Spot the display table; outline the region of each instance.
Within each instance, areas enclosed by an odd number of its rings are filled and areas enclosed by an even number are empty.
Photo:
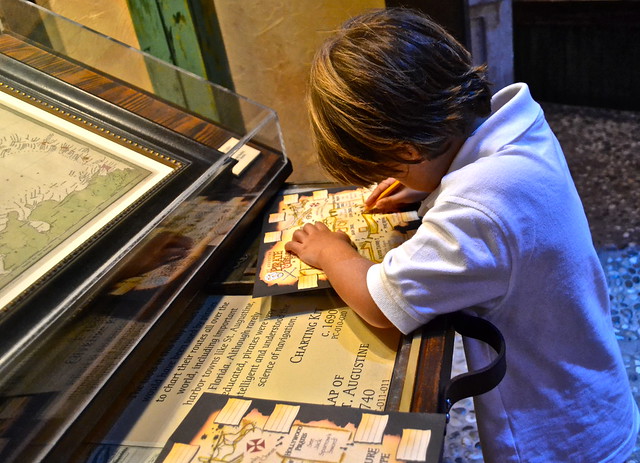
[[[41,31],[53,23],[79,40],[92,33],[25,3],[3,1],[4,33],[0,34],[0,85],[3,97],[0,108],[18,121],[2,133],[8,150],[30,149],[84,166],[98,159],[95,169],[82,171],[87,187],[65,190],[67,201],[55,199],[61,205],[75,200],[72,211],[87,203],[85,190],[106,196],[108,205],[94,223],[68,217],[70,240],[47,254],[46,266],[40,258],[19,277],[0,288],[5,299],[0,312],[0,393],[3,419],[1,461],[71,461],[69,455],[85,458],[126,412],[130,414],[135,395],[157,379],[158,365],[180,346],[196,343],[217,304],[249,295],[255,255],[255,244],[267,201],[282,188],[292,168],[282,149],[278,122],[274,112],[119,44],[109,43],[109,47],[121,47],[122,59],[146,59],[173,80],[188,82],[184,89],[208,95],[216,113],[203,115],[151,90],[130,83],[126,76],[113,76],[48,44]],[[431,412],[443,412],[442,387],[449,378],[454,332],[438,319],[424,327],[419,340],[403,336],[397,351],[383,409]],[[130,200],[121,205],[103,191],[117,169],[125,171],[153,171],[156,180],[134,196],[124,192],[124,184],[119,175],[113,191]],[[32,236],[53,236],[45,218],[27,221],[39,233]],[[58,161],[38,161],[50,179],[62,174],[54,168]],[[152,389],[157,395],[171,383],[170,368]],[[30,212],[50,204],[40,197],[24,202]],[[17,252],[29,245],[4,237],[0,245],[13,246]],[[216,339],[231,337],[233,325],[218,327]],[[248,352],[250,341],[236,341],[234,355]],[[245,164],[244,153],[257,151],[260,155]],[[312,365],[314,369],[331,369],[331,360],[324,365]],[[256,368],[266,382],[269,374]],[[78,177],[76,168],[64,174]],[[201,352],[214,356],[213,348]]]

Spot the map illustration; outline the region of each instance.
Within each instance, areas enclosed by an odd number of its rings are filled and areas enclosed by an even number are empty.
[[[369,412],[347,407],[338,407],[253,399],[244,399],[209,393],[205,393],[171,437],[157,461],[165,463],[228,462],[302,463],[307,462],[331,463],[352,462],[391,463],[411,461],[416,462],[438,462],[444,432],[444,415],[390,412]]]
[[[317,190],[309,192],[283,195],[267,218],[263,228],[264,238],[260,245],[258,264],[258,274],[253,293],[255,297],[330,287],[324,272],[305,264],[294,255],[285,251],[284,246],[291,238],[294,232],[306,223],[323,222],[329,229],[336,231],[340,230],[348,234],[361,255],[376,263],[380,263],[387,252],[413,236],[419,222],[419,218],[416,211],[399,212],[382,214],[364,212],[364,201],[373,190],[369,188],[338,188]]]
[[[0,91],[0,113],[3,123],[0,129],[0,308],[4,307],[23,291],[72,253],[173,170],[167,166],[23,101]]]

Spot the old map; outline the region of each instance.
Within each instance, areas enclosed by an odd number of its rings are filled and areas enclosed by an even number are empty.
[[[276,210],[269,214],[264,228],[265,232],[259,255],[258,268],[258,277],[254,286],[254,296],[272,295],[325,287],[329,286],[326,275],[319,270],[306,265],[295,256],[284,249],[285,243],[291,240],[292,234],[306,223],[323,222],[333,231],[341,230],[348,234],[361,255],[375,262],[381,262],[387,252],[408,239],[414,232],[419,219],[416,211],[402,212],[387,214],[364,213],[364,200],[372,191],[367,188],[339,188],[318,190],[304,193],[285,194],[277,204]]]
[[[2,121],[0,132],[0,309],[64,259],[173,170],[166,166],[28,103],[0,90],[0,114]]]

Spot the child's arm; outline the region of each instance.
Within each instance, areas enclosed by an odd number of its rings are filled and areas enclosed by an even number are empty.
[[[374,264],[359,254],[352,246],[349,238],[344,232],[332,232],[321,221],[314,224],[306,224],[294,233],[291,241],[285,244],[285,249],[295,254],[307,264],[320,269],[324,271],[336,292],[347,304],[367,322],[373,326],[380,328],[388,328],[393,326],[376,304],[369,293],[366,282],[367,270]]]

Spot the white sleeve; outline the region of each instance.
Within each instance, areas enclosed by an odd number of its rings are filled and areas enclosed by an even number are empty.
[[[367,285],[373,299],[390,321],[404,333],[409,333],[439,314],[451,312],[476,305],[492,309],[508,291],[511,274],[511,257],[508,235],[503,224],[496,215],[477,204],[463,198],[450,198],[446,201],[436,205],[426,213],[422,223],[415,236],[387,254],[382,263],[372,266],[367,273]]]

